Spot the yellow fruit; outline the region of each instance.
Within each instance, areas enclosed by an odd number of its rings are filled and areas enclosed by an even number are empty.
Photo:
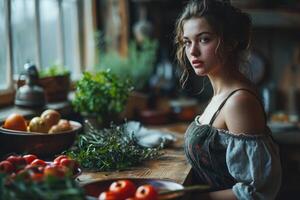
[[[35,118],[32,118],[29,124],[29,131],[31,132],[44,133],[48,133],[49,128],[45,122],[44,122],[42,118],[38,117],[33,117]]]
[[[57,124],[59,121],[61,117],[60,113],[54,110],[48,109],[49,110],[45,110],[41,115],[41,119],[45,122],[48,127],[50,127]]]
[[[48,133],[57,133],[71,130],[72,128],[72,127],[69,121],[64,119],[60,119],[62,120],[59,120],[58,124],[51,127]]]

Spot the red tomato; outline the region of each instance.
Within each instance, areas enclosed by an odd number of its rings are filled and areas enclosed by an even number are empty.
[[[66,176],[72,176],[73,174],[73,172],[68,168],[64,166],[59,165],[55,167],[59,168],[65,175]]]
[[[57,166],[46,166],[44,169],[44,176],[52,176],[60,178],[63,178],[65,175],[65,171],[63,171],[63,169],[61,167]]]
[[[121,200],[121,198],[120,198],[114,193],[110,191],[104,191],[106,192],[102,192],[99,196],[98,199],[101,200]]]
[[[13,156],[9,156],[6,160],[10,162],[10,163],[14,165],[16,171],[18,171],[18,170],[23,168],[26,164],[26,160],[23,157],[19,156],[11,155]]]
[[[23,157],[26,161],[27,164],[31,164],[32,161],[38,158],[37,157],[36,155],[28,154],[26,155],[23,156]]]
[[[44,160],[38,159],[36,159],[32,161],[31,164],[33,166],[43,166],[43,167],[47,165],[47,164]]]
[[[14,172],[15,168],[13,164],[10,162],[6,160],[5,161],[1,161],[0,164],[0,174],[1,172],[10,174],[10,173]]]
[[[73,172],[71,173],[76,173],[74,172],[78,169],[79,165],[77,162],[77,161],[70,159],[66,158],[62,158],[64,159],[61,159],[60,164],[62,166],[64,166],[68,168]]]
[[[59,155],[59,156],[55,158],[53,162],[54,164],[58,164],[59,165],[61,160],[64,158],[71,159],[66,155]]]
[[[157,200],[158,198],[158,194],[155,188],[151,185],[143,185],[139,187],[137,188],[139,189],[137,189],[135,194],[135,198],[139,200]]]
[[[110,191],[116,194],[117,194],[120,199],[124,199],[135,196],[134,195],[136,190],[136,185],[135,187],[134,183],[129,180],[119,180],[114,182],[110,185],[109,190]]]
[[[34,166],[30,164],[26,165],[24,168],[24,170],[28,170],[34,173],[43,173],[43,169],[42,172],[39,168],[39,166]]]

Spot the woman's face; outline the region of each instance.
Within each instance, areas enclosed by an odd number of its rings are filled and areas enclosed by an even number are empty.
[[[221,67],[221,63],[216,51],[219,41],[219,37],[215,34],[205,18],[193,18],[186,21],[183,26],[183,40],[185,48],[185,52],[189,61],[191,64],[196,74],[200,76],[208,75]]]

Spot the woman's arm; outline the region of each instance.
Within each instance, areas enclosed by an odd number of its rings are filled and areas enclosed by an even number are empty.
[[[210,200],[237,200],[237,199],[232,190],[233,189],[225,189],[227,190],[214,191],[216,192],[203,193],[198,195],[192,196],[192,199]]]

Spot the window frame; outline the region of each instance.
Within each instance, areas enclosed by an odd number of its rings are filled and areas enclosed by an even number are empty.
[[[95,0],[85,1],[87,0],[75,0],[76,5],[78,29],[78,42],[77,47],[78,61],[79,69],[75,69],[80,72],[82,72],[88,68],[84,66],[90,66],[94,64],[93,58],[88,60],[86,58],[88,57],[87,52],[92,52],[96,49],[93,47],[89,47],[89,45],[93,39],[91,32],[94,32],[95,27],[93,26],[86,30],[86,25],[87,20],[95,21],[94,14],[95,10],[93,8]],[[14,77],[13,70],[13,46],[12,42],[11,11],[11,7],[12,3],[11,0],[4,0],[5,18],[5,24],[6,32],[5,45],[7,52],[7,60],[6,64],[8,81],[8,88],[6,89],[0,90],[0,106],[12,105],[14,100],[15,91],[17,86],[17,81],[18,77]],[[41,37],[40,14],[40,4],[39,0],[34,0],[35,8],[35,21],[36,43],[35,50],[36,48],[36,63],[37,67],[41,66]],[[59,53],[58,59],[59,59],[61,63],[65,63],[64,38],[64,34],[63,5],[63,0],[56,0],[58,4],[59,20],[59,34],[58,36],[60,41],[58,49]],[[89,11],[87,11],[87,7],[91,9],[92,13],[88,16]]]

